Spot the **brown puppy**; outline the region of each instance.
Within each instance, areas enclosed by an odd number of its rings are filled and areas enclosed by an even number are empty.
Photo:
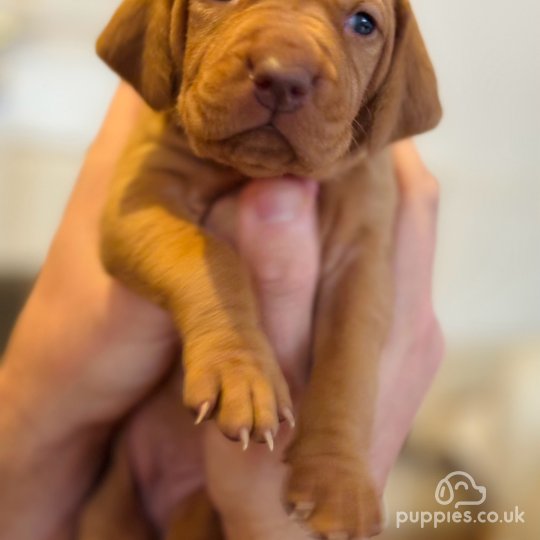
[[[257,309],[246,270],[231,248],[202,231],[201,224],[213,201],[255,177],[272,177],[288,174],[313,177],[320,181],[320,232],[323,254],[313,337],[313,367],[294,442],[286,455],[292,471],[286,491],[287,508],[298,510],[314,532],[323,537],[353,538],[374,535],[380,530],[379,501],[366,466],[376,389],[378,360],[390,320],[392,298],[389,262],[397,194],[389,153],[384,148],[391,142],[433,128],[441,117],[435,77],[408,0],[125,0],[98,42],[98,53],[112,68],[135,87],[150,106],[119,167],[103,221],[103,262],[109,273],[170,311],[183,342],[184,402],[204,419],[213,415],[224,434],[247,444],[248,435],[271,444],[280,419],[290,417],[291,403],[287,386],[258,322]]]

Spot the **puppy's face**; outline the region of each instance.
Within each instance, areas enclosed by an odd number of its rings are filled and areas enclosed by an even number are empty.
[[[195,152],[235,168],[247,175],[260,177],[286,174],[311,175],[328,167],[357,146],[377,148],[397,138],[425,130],[436,123],[440,114],[434,76],[408,3],[404,0],[126,0],[98,43],[98,52],[113,68],[136,87],[155,109],[175,109]]]
[[[287,173],[308,174],[334,162],[346,153],[352,142],[354,121],[365,99],[390,36],[391,41],[394,20],[390,1],[339,2],[334,0],[302,1],[239,1],[191,0],[182,89],[179,102],[181,120],[197,153],[230,163],[248,174],[258,176]]]

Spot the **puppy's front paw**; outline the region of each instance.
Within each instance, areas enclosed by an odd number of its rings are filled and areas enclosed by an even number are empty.
[[[280,419],[292,421],[292,406],[287,384],[278,366],[270,366],[257,361],[254,353],[241,352],[227,353],[220,352],[219,357],[215,362],[185,366],[184,401],[187,406],[196,412],[197,417],[196,424],[214,416],[221,431],[230,439],[240,441],[246,450],[251,437],[258,442],[265,443],[273,450],[273,440],[277,432]]]
[[[287,509],[293,518],[302,522],[319,538],[326,540],[349,540],[375,536],[381,532],[382,524],[380,501],[363,460],[334,454],[334,455],[296,456],[289,461],[292,468],[285,497]]]

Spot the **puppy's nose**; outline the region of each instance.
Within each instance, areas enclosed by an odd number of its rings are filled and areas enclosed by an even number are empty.
[[[256,63],[252,69],[252,78],[254,85],[254,92],[257,99],[262,105],[273,111],[284,112],[293,112],[303,106],[313,87],[313,76],[308,70],[300,66],[284,66],[276,57],[269,57]]]

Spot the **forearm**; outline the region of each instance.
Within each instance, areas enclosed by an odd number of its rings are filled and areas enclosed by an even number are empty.
[[[113,170],[143,106],[140,99],[125,85],[121,85],[103,127],[91,148],[37,282],[12,336],[0,368],[0,536],[14,540],[60,540],[59,532],[69,526],[82,499],[91,488],[101,465],[111,430],[167,371],[175,344],[168,317],[157,308],[143,301],[110,278],[103,270],[98,254],[99,238],[99,222]]]
[[[99,352],[86,345],[97,329],[88,324],[85,330],[77,329],[77,320],[70,306],[59,300],[53,302],[43,272],[12,336],[0,369],[0,526],[1,536],[13,540],[48,540],[57,536],[73,519],[75,509],[92,485],[101,463],[112,423],[97,421],[81,403],[86,400],[79,375],[68,367],[73,359],[90,366]]]
[[[45,431],[38,405],[34,413],[26,410],[7,371],[0,372],[0,398],[2,405],[0,413],[0,528],[3,537],[13,540],[47,540],[54,537],[73,521],[75,509],[91,487],[100,466],[108,434],[104,428],[82,428],[78,430],[61,429],[57,426],[51,432],[55,432],[55,437],[41,437]]]

